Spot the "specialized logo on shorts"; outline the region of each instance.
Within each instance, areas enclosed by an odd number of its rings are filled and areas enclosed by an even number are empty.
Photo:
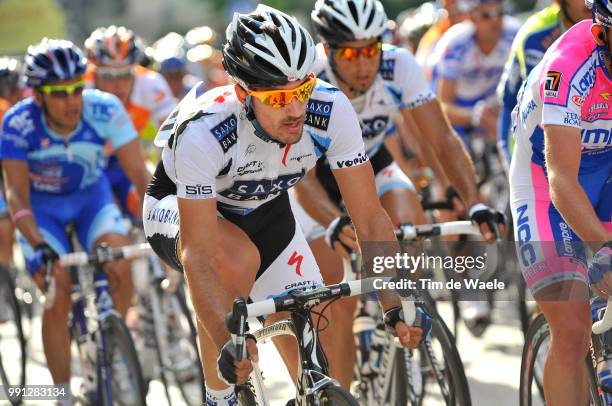
[[[562,73],[557,71],[548,71],[546,78],[544,87],[546,92],[546,96],[553,97],[557,97],[560,86],[561,79],[562,77]]]
[[[356,166],[365,162],[369,159],[368,158],[366,154],[359,153],[358,156],[352,159],[341,161],[336,161],[338,168],[349,167]]]
[[[275,179],[246,180],[242,181],[235,181],[231,187],[219,193],[221,195],[229,199],[242,201],[255,200],[264,200],[274,195],[277,195],[293,186],[304,176],[306,171],[304,169],[299,173],[282,175]]]
[[[360,124],[362,131],[362,135],[364,139],[370,139],[375,137],[385,130],[387,126],[389,118],[388,116],[376,116],[366,120],[361,120]]]
[[[209,185],[203,185],[197,184],[199,185],[185,185],[185,192],[188,197],[196,198],[197,197],[210,197],[213,193],[212,187]]]
[[[296,265],[296,269],[295,270],[297,275],[301,277],[302,277],[301,269],[301,265],[304,258],[303,255],[299,255],[296,250],[294,251],[291,256],[287,264],[290,266]]]
[[[391,81],[394,79],[395,64],[396,60],[394,59],[387,59],[381,61],[380,69],[379,69],[381,76],[384,80]]]
[[[314,99],[310,99],[307,104],[307,108],[305,118],[305,124],[316,128],[322,130],[326,131],[328,129],[329,121],[331,114],[333,102],[326,102]]]
[[[218,125],[212,128],[211,131],[221,146],[224,152],[228,152],[231,147],[236,144],[237,140],[237,117],[233,114]]]

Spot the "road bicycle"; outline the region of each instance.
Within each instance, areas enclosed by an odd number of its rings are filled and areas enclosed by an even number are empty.
[[[154,251],[146,244],[142,244],[113,249],[103,244],[95,247],[91,253],[79,252],[62,255],[58,262],[70,272],[72,285],[71,289],[72,307],[69,324],[72,339],[77,345],[82,374],[84,392],[81,399],[84,403],[107,406],[118,405],[146,405],[146,395],[141,368],[131,335],[124,321],[115,309],[109,288],[109,282],[105,269],[108,263],[121,259],[132,259],[152,255]],[[51,307],[55,297],[55,283],[51,270],[52,264],[48,264],[45,279],[44,307]]]
[[[426,290],[417,289],[420,299],[414,303],[432,317],[432,332],[416,349],[398,348],[393,337],[386,330],[377,303],[370,298],[362,296],[358,306],[353,328],[358,343],[355,370],[355,379],[351,387],[351,392],[362,406],[380,405],[414,406],[427,404],[427,400],[435,399],[445,405],[470,406],[471,402],[469,388],[462,361],[455,343],[455,339],[443,320],[436,310],[434,301]],[[478,228],[468,221],[461,221],[417,226],[403,225],[395,231],[399,240],[413,240],[419,237],[427,237],[456,234],[480,234]],[[358,255],[352,253],[350,265],[345,261],[345,280],[352,280],[360,267]]]
[[[22,324],[20,305],[15,293],[16,291],[13,277],[5,266],[0,266],[0,382],[5,392],[8,391],[9,386],[24,387],[26,380],[26,371],[25,371],[27,355],[26,346],[26,341]],[[21,403],[22,391],[16,391],[17,395],[6,393],[6,399],[10,399],[11,405],[17,405]]]
[[[236,360],[243,360],[246,356],[246,347],[245,342],[247,318],[263,317],[280,312],[290,312],[289,318],[274,323],[252,332],[258,342],[282,335],[292,336],[297,340],[299,358],[295,399],[287,403],[298,406],[331,405],[337,406],[346,405],[355,406],[359,405],[350,393],[344,389],[334,380],[328,376],[328,365],[311,318],[312,308],[324,302],[366,293],[375,292],[375,280],[390,280],[390,278],[378,277],[307,289],[297,289],[269,299],[248,304],[240,297],[234,301],[232,312],[227,314],[226,323],[236,345]],[[258,364],[253,363],[254,369],[247,384],[235,386],[239,404],[243,406],[266,406],[270,405]],[[412,302],[402,301],[407,323],[412,324],[416,314],[415,308]]]

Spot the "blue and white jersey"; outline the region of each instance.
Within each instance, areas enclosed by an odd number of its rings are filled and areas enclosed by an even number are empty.
[[[358,115],[367,154],[372,158],[383,144],[385,137],[395,133],[393,118],[400,110],[406,108],[411,109],[427,102],[435,98],[435,94],[425,79],[423,71],[411,53],[404,49],[384,44],[380,71],[371,87],[362,95],[350,101]],[[337,80],[329,64],[323,47],[320,43],[317,47],[319,67],[316,71],[319,78],[337,86]]]
[[[113,95],[96,90],[84,90],[83,95],[83,105],[82,118],[76,129],[67,136],[59,135],[48,127],[41,109],[32,98],[25,99],[11,108],[4,117],[0,141],[0,159],[22,160],[28,163],[31,186],[33,192],[64,194],[82,190],[96,183],[103,176],[105,143],[108,139],[115,150],[138,137],[127,113],[120,101]]]
[[[434,66],[434,82],[441,78],[456,81],[456,104],[466,107],[473,107],[478,101],[495,98],[496,90],[512,47],[513,40],[520,27],[520,22],[513,17],[503,16],[502,35],[495,48],[489,54],[484,54],[478,46],[475,40],[475,28],[471,21],[465,21],[455,25],[445,32],[435,49],[435,53],[432,57],[432,66]]]
[[[163,147],[162,156],[163,166],[167,180],[155,179],[152,182],[173,183],[154,186],[167,189],[184,199],[205,199],[216,198],[218,207],[245,215],[278,196],[301,180],[321,156],[326,155],[332,169],[337,169],[356,166],[367,161],[358,121],[352,106],[344,94],[329,84],[319,80],[308,102],[302,136],[296,144],[284,145],[265,141],[258,137],[252,124],[245,116],[244,107],[238,99],[233,85],[220,87],[205,92],[202,83],[196,85],[171,114],[161,128],[155,140],[156,146]]]

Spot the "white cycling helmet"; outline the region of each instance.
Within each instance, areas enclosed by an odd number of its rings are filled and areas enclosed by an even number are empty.
[[[387,17],[381,2],[376,0],[317,0],[315,7],[311,14],[311,18],[316,31],[329,44],[339,44],[345,42],[375,38],[382,36],[386,28]]]
[[[242,85],[250,88],[259,87],[271,87],[284,85],[289,82],[302,80],[312,73],[316,59],[316,53],[314,41],[310,35],[299,23],[295,18],[266,5],[259,4],[254,12],[247,14],[234,14],[233,19],[226,31],[227,41],[223,48],[223,64],[229,75]]]

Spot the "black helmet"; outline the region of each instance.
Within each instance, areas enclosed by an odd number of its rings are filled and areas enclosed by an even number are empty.
[[[595,22],[609,28],[612,28],[612,0],[585,0],[586,5],[591,11],[592,9],[594,23]]]
[[[345,42],[374,38],[382,36],[386,28],[387,17],[382,4],[377,0],[318,0],[315,5],[315,9],[311,12],[311,18],[316,31],[328,44],[337,44]]]
[[[249,14],[234,14],[233,19],[226,31],[227,41],[223,48],[223,65],[228,74],[241,85],[248,88],[259,87],[271,87],[284,85],[292,81],[302,80],[312,72],[316,58],[315,45],[311,36],[299,23],[296,19],[271,7],[259,4],[256,10]]]

